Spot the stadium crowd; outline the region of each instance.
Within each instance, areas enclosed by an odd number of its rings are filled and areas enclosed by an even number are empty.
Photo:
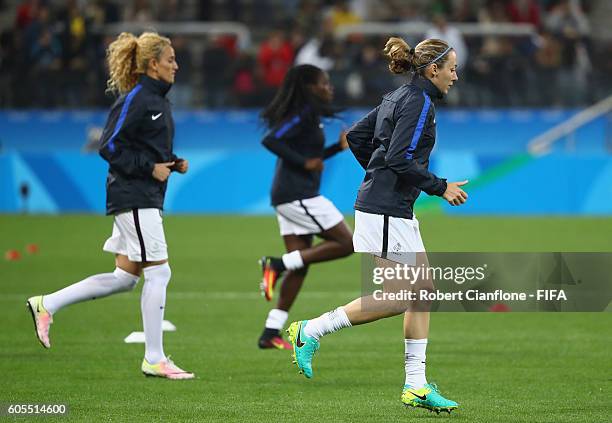
[[[104,93],[107,74],[104,63],[105,50],[114,35],[104,32],[105,25],[121,22],[153,23],[149,27],[155,29],[155,22],[232,21],[244,23],[252,33],[249,45],[240,45],[233,34],[225,34],[203,37],[170,34],[180,67],[171,97],[177,107],[214,108],[241,107],[260,107],[268,101],[280,84],[288,68],[297,63],[312,63],[328,71],[336,90],[336,101],[343,106],[369,106],[378,102],[381,95],[405,82],[380,70],[387,65],[380,52],[389,33],[372,36],[356,32],[344,37],[337,36],[338,28],[348,24],[367,22],[419,23],[428,25],[426,32],[417,37],[404,36],[413,45],[424,37],[444,38],[458,51],[460,84],[446,102],[453,107],[576,107],[592,103],[612,91],[612,84],[606,76],[612,74],[612,43],[592,36],[592,11],[595,0],[300,0],[135,0],[120,2],[115,0],[67,1],[24,0],[20,1],[0,0],[0,108],[106,107],[112,99]],[[535,34],[527,36],[463,35],[452,23],[528,23],[534,26]]]

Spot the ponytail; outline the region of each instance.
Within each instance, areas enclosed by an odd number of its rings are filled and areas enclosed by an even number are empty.
[[[388,66],[390,71],[395,74],[401,74],[413,69],[413,65],[414,51],[410,47],[402,38],[395,37],[391,37],[387,42],[383,51],[389,62]]]
[[[444,41],[437,39],[427,39],[419,43],[415,48],[411,48],[402,38],[396,37],[391,37],[387,42],[383,51],[389,62],[389,70],[395,74],[401,74],[410,71],[423,74],[425,69],[431,64],[436,63],[442,66],[446,61],[448,57],[448,52],[453,49]]]
[[[137,37],[130,33],[123,32],[109,45],[106,55],[110,75],[107,84],[107,92],[111,92],[120,94],[128,92],[136,85],[141,74],[146,73],[150,59],[155,59],[159,60],[163,49],[171,44],[169,39],[153,32],[146,32]]]

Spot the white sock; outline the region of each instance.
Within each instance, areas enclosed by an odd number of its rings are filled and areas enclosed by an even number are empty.
[[[299,269],[304,267],[304,263],[299,250],[296,250],[291,252],[283,254],[282,259],[283,263],[288,270],[294,270]]]
[[[418,389],[422,388],[427,382],[425,374],[426,364],[426,349],[428,340],[426,339],[405,339],[405,371],[406,373],[405,384],[413,388]]]
[[[65,306],[79,302],[108,296],[115,293],[132,290],[136,285],[140,276],[133,275],[117,267],[113,273],[107,273],[90,276],[83,280],[53,293],[43,296],[43,306],[49,313],[54,314]]]
[[[269,313],[265,323],[265,327],[271,329],[281,330],[285,324],[288,318],[288,312],[283,310],[277,309],[272,309]]]
[[[320,337],[337,331],[343,328],[352,326],[343,307],[338,307],[338,308],[322,315],[314,319],[308,321],[304,328],[304,334],[319,340]]]
[[[155,364],[166,358],[163,348],[163,338],[162,325],[164,314],[166,295],[166,288],[170,280],[171,274],[171,270],[168,262],[160,265],[152,266],[144,268],[144,284],[141,297],[141,308],[145,338],[145,358],[149,364]]]

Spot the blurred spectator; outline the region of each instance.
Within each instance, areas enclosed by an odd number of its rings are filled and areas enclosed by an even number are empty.
[[[45,5],[39,5],[38,2],[33,1],[19,6],[23,17],[17,19],[26,26],[15,34],[13,39],[16,46],[22,44],[23,48],[18,55],[23,56],[25,51],[25,59],[17,63],[15,78],[13,82],[22,82],[25,90],[24,96],[26,101],[32,101],[40,107],[55,107],[58,101],[57,78],[60,74],[62,48],[56,32],[56,27],[51,20],[49,7]],[[35,86],[24,82],[29,79],[37,80]]]
[[[36,74],[47,70],[59,71],[61,67],[61,44],[58,39],[48,27],[44,27],[40,32],[38,38],[33,45],[30,53],[30,57],[33,69]]]
[[[334,86],[339,104],[368,107],[382,91],[392,89],[401,81],[384,72],[376,76],[377,66],[386,66],[380,59],[380,50],[389,34],[369,35],[354,33],[343,39],[336,38],[333,29],[364,20],[422,24],[434,17],[426,34],[404,37],[413,46],[425,36],[446,39],[457,51],[460,69],[459,97],[447,99],[447,105],[469,107],[547,106],[572,107],[585,105],[611,91],[609,41],[589,36],[593,25],[593,33],[605,34],[605,14],[590,22],[581,6],[592,6],[595,1],[563,0],[274,0],[98,0],[20,0],[0,1],[9,22],[14,17],[12,28],[5,27],[0,42],[0,104],[4,107],[105,107],[112,99],[104,95],[106,79],[105,52],[110,38],[104,33],[104,25],[127,19],[141,23],[156,20],[171,22],[193,19],[240,21],[249,28],[253,45],[237,46],[235,36],[213,37],[214,42],[206,42],[199,36],[168,34],[174,42],[180,69],[171,97],[179,107],[188,107],[203,97],[206,107],[255,107],[263,105],[276,91],[288,68],[296,63],[311,63],[327,70]],[[488,23],[494,29],[496,23],[532,23],[539,33],[531,36],[468,35],[464,40],[449,22]],[[601,13],[607,7],[592,7],[591,13]],[[284,28],[284,32],[265,28]],[[195,52],[201,56],[190,57]]]
[[[61,43],[49,28],[45,27],[41,31],[39,36],[32,47],[30,55],[30,61],[34,78],[37,80],[37,88],[35,91],[35,104],[46,108],[58,106],[58,95],[57,82],[61,67],[62,52],[61,47]]]
[[[293,18],[293,21],[297,27],[301,28],[308,33],[314,33],[318,32],[318,26],[320,21],[320,17],[318,11],[318,5],[316,0],[302,0],[299,4],[297,11]]]
[[[593,89],[589,90],[592,97],[592,101],[596,101],[607,97],[612,91],[612,87],[610,87],[610,75],[612,75],[612,42],[608,42],[594,45],[592,56],[593,64],[594,64],[592,74],[592,85]],[[612,147],[612,112],[608,113],[609,123],[609,131],[610,147]],[[610,151],[612,154],[612,149]]]
[[[87,25],[87,57],[88,63],[87,76],[89,88],[88,92],[84,93],[80,98],[88,98],[88,102],[94,107],[109,107],[112,99],[105,94],[106,85],[106,81],[108,77],[105,60],[106,50],[107,47],[113,39],[111,36],[104,35],[103,30],[104,25],[118,22],[121,16],[119,8],[113,0],[96,0],[87,2],[84,10],[85,18]]]
[[[83,94],[82,91],[84,81],[87,81],[89,64],[88,55],[89,40],[86,19],[81,10],[76,0],[68,0],[64,9],[58,13],[58,20],[62,23],[61,28],[60,39],[62,44],[63,62],[62,83],[64,104],[70,107],[77,107]]]
[[[196,19],[200,21],[209,21],[213,19],[213,6],[214,0],[201,0],[197,2],[197,10]]]
[[[326,71],[330,71],[334,66],[335,60],[333,56],[335,43],[333,31],[333,23],[331,19],[325,19],[321,27],[320,33],[316,36],[309,39],[298,52],[295,59],[295,65],[310,64],[318,67]]]
[[[370,10],[374,7],[380,7],[380,4],[373,3],[369,0],[350,0],[350,9],[353,14],[359,17],[359,19],[363,21],[366,18],[370,16]]]
[[[331,19],[334,30],[343,25],[360,23],[362,21],[361,17],[352,11],[351,10],[348,1],[344,0],[335,0],[333,6],[328,10],[327,14]]]
[[[585,41],[589,31],[588,21],[584,15],[577,0],[561,0],[552,9],[546,20],[546,27],[557,39],[561,45],[561,67],[558,73],[558,81],[559,88],[564,95],[564,103],[574,106],[582,103],[586,92],[591,64]]]
[[[223,21],[240,21],[240,14],[242,6],[240,0],[225,0],[221,1],[217,0],[199,0],[196,2],[197,6],[197,16],[198,20],[207,21],[212,21],[216,20]]]
[[[507,22],[510,20],[507,13],[506,2],[505,0],[487,0],[484,6],[479,10],[478,15],[478,21],[482,23]]]
[[[335,39],[330,36],[325,36],[321,39],[317,38],[311,38],[300,50],[297,56],[296,55],[295,65],[306,64],[310,64],[318,67],[325,71],[329,71],[334,67],[335,61],[333,55],[335,43]]]
[[[432,19],[432,24],[426,32],[425,34],[425,38],[432,38],[444,40],[455,50],[457,57],[457,67],[461,71],[468,59],[468,51],[462,35],[458,29],[453,26],[449,25],[446,17],[447,16],[441,13],[436,13]]]
[[[56,31],[56,27],[53,23],[50,15],[51,13],[49,7],[42,5],[35,8],[31,9],[30,21],[23,31],[25,43],[30,52],[39,39],[41,34],[46,29],[50,29],[54,34]]]
[[[372,4],[372,2],[365,2],[365,10],[360,10],[358,15],[363,18],[364,22],[373,21],[379,22],[388,21],[393,21],[398,15],[397,11],[398,7],[398,0],[382,0],[384,3],[384,5],[378,4]],[[408,4],[405,1],[404,4]]]
[[[158,16],[157,20],[161,22],[165,21],[170,22],[177,22],[185,20],[184,12],[186,7],[185,2],[181,0],[161,0],[160,2]]]
[[[243,53],[239,55],[234,68],[233,76],[232,91],[235,102],[231,105],[239,107],[254,107],[258,105],[258,95],[256,87],[255,75],[254,71],[255,65],[254,60],[250,55]]]
[[[110,0],[96,0],[94,1],[87,2],[86,9],[86,14],[92,26],[96,28],[100,28],[105,24],[118,22],[120,19],[120,14],[118,6]]]
[[[487,37],[480,49],[470,63],[470,71],[465,73],[470,75],[466,82],[474,87],[469,94],[477,97],[470,99],[478,106],[487,105],[498,107],[507,103],[514,106],[517,101],[516,96],[522,94],[517,92],[516,80],[517,76],[516,67],[513,62],[514,58],[513,46],[509,39],[501,37]]]
[[[244,13],[240,17],[240,21],[251,22],[254,27],[260,27],[269,25],[270,22],[282,22],[285,18],[285,7],[275,3],[274,1],[266,0],[249,0],[245,5],[244,3],[237,9]],[[244,7],[248,5],[250,7]]]
[[[265,41],[261,44],[258,54],[258,68],[264,84],[263,97],[262,102],[266,103],[270,101],[278,87],[281,85],[287,71],[293,63],[294,53],[292,46],[285,38],[282,30],[273,30]]]
[[[233,58],[226,45],[226,37],[218,36],[212,36],[209,40],[203,54],[202,66],[204,85],[204,90],[205,106],[212,108],[223,107],[227,106],[227,96],[230,84],[230,71],[232,67]]]
[[[475,22],[478,20],[477,17],[478,9],[473,1],[469,0],[454,0],[454,8],[451,17],[453,21],[458,22]]]
[[[13,34],[9,31],[3,31],[0,35],[0,107],[9,107],[13,102],[11,83],[12,77],[14,73],[15,63],[15,52],[13,50]]]
[[[189,48],[187,39],[183,36],[176,36],[172,37],[172,47],[174,48],[176,60],[179,68],[176,74],[173,86],[169,93],[169,100],[178,108],[188,108],[192,106],[192,93],[193,61],[191,52]]]
[[[126,10],[125,20],[135,22],[145,23],[154,21],[154,13],[151,6],[150,0],[133,0],[130,8],[129,6]]]
[[[302,28],[295,26],[290,29],[289,38],[289,42],[295,55],[305,44],[307,40],[306,41],[306,36]]]
[[[448,16],[452,14],[453,8],[450,0],[434,0],[428,2],[429,14],[434,16],[439,15]]]
[[[536,82],[538,87],[540,87],[539,93],[543,101],[539,105],[543,105],[548,104],[558,106],[561,104],[561,93],[557,86],[550,81],[557,81],[559,72],[562,66],[561,53],[562,47],[558,40],[551,33],[543,31],[539,36],[536,44],[538,49],[535,54],[536,74]]]
[[[91,100],[91,105],[97,107],[109,107],[114,102],[115,98],[112,94],[106,92],[108,76],[108,69],[106,61],[106,50],[115,38],[113,35],[101,35],[98,43],[94,44],[94,47],[91,52],[91,74],[89,75],[92,80],[90,87],[89,97]]]
[[[6,54],[2,64],[12,72],[9,81],[10,86],[9,88],[10,92],[6,94],[6,99],[12,99],[11,107],[40,107],[37,94],[40,83],[37,79],[30,77],[32,73],[31,60],[31,48],[33,47],[26,44],[23,31],[14,31],[16,32],[6,34]]]
[[[513,0],[508,3],[507,8],[507,13],[513,23],[529,23],[533,25],[537,28],[541,26],[540,13],[540,6],[536,0]]]
[[[41,1],[35,0],[23,0],[17,7],[15,21],[15,26],[18,30],[22,30],[26,29],[35,18],[38,14],[38,9]]]
[[[441,39],[445,41],[455,50],[457,58],[457,68],[458,72],[463,71],[468,58],[468,50],[461,33],[458,29],[448,23],[446,15],[442,12],[436,12],[432,18],[432,24],[428,29],[425,34],[426,39],[430,38]],[[451,91],[445,100],[450,104],[457,104],[460,100],[460,95],[466,85],[458,84],[457,88]]]
[[[359,69],[358,74],[361,81],[362,89],[362,94],[360,97],[368,104],[373,104],[377,103],[385,92],[391,91],[394,87],[392,86],[393,80],[386,78],[380,78],[386,71],[387,63],[381,54],[381,50],[380,45],[366,44],[362,50],[357,62],[355,68]]]

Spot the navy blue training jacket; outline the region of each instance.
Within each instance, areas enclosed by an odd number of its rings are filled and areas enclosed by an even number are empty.
[[[367,172],[360,187],[354,209],[364,212],[412,219],[414,203],[422,190],[431,195],[442,196],[447,187],[446,180],[438,177],[428,170],[430,154],[434,146],[436,134],[435,109],[432,99],[442,98],[442,94],[430,80],[416,75],[412,81],[385,95],[380,105],[370,112],[350,129],[347,135],[350,148],[359,163]]]
[[[304,166],[307,159],[318,158],[325,159],[330,157],[342,150],[339,143],[334,144],[328,147],[324,147],[325,139],[320,118],[312,113],[306,110],[301,113],[290,117],[270,130],[261,143],[269,150],[278,156],[275,169],[275,173],[271,191],[271,202],[273,206],[298,200],[311,198],[319,195],[321,172],[305,170]]]
[[[115,214],[128,210],[142,208],[163,208],[167,182],[158,182],[152,175],[154,164],[174,161],[178,158],[173,153],[174,123],[171,113],[170,104],[165,96],[171,87],[171,84],[142,75],[138,83],[131,91],[120,96],[112,106],[101,139],[100,154],[109,164],[106,188],[106,214]]]

